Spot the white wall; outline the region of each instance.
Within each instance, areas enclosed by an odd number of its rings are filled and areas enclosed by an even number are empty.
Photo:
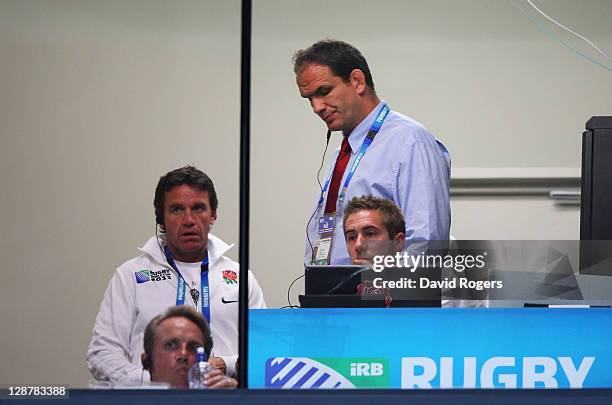
[[[236,239],[238,203],[239,91],[239,56],[240,8],[238,2],[166,1],[15,1],[0,2],[0,95],[2,214],[2,251],[1,309],[3,324],[0,343],[2,349],[1,382],[62,383],[84,387],[90,378],[84,360],[95,316],[110,276],[121,262],[138,254],[136,250],[154,231],[153,196],[158,177],[171,169],[193,162],[216,179],[221,206],[215,232],[228,240]]]
[[[240,5],[238,1],[67,1],[2,0],[0,6],[0,220],[3,230],[0,245],[4,266],[0,278],[2,321],[0,383],[61,383],[84,387],[90,377],[83,363],[93,323],[106,285],[117,265],[131,257],[154,230],[153,191],[159,175],[190,162],[207,172],[215,181],[220,198],[219,219],[213,232],[230,242],[238,239]],[[271,307],[285,306],[286,286],[300,274],[306,217],[317,191],[315,177],[323,147],[325,128],[296,90],[290,59],[294,51],[324,37],[341,38],[358,46],[369,60],[379,94],[396,109],[426,123],[452,151],[454,167],[531,166],[579,167],[580,130],[588,116],[612,112],[611,74],[575,55],[543,34],[506,1],[389,1],[383,2],[268,0],[255,2],[253,27],[251,262]],[[453,200],[453,233],[460,238],[578,238],[578,210],[558,208],[543,199],[483,199],[464,197]],[[541,6],[606,49],[612,51],[612,4],[608,1],[541,1]]]

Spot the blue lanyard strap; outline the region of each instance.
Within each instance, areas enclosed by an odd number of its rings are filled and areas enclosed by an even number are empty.
[[[209,273],[208,271],[209,269],[208,256],[207,254],[201,265],[201,274],[200,272],[201,280],[201,297],[202,303],[201,307],[202,309],[202,313],[210,326],[211,321],[210,316],[210,296],[209,281],[208,277]]]
[[[201,290],[202,314],[203,314],[210,326],[210,292],[208,275],[209,265],[208,253],[206,250],[205,256],[201,264]],[[169,264],[177,272],[178,278],[178,283],[176,305],[183,305],[185,302],[186,282],[175,263],[172,254],[167,245],[164,248],[164,253]]]
[[[350,169],[339,196],[337,207],[340,207],[344,198],[348,186],[358,166],[366,152],[366,151],[373,141],[376,135],[380,129],[390,110],[390,108],[384,103],[379,111],[375,120],[371,126],[366,137],[363,142],[355,159]],[[334,172],[332,171],[323,188],[318,204],[317,210],[320,210],[326,192]]]

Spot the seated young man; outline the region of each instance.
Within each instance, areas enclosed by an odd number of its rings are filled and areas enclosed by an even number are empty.
[[[368,195],[351,199],[345,209],[343,225],[345,239],[351,263],[357,265],[373,265],[374,256],[385,255],[393,255],[404,248],[405,232],[405,222],[401,210],[390,200]]]

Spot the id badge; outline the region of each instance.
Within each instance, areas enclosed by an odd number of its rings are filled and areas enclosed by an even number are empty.
[[[313,255],[313,263],[316,265],[326,265],[330,263],[331,255],[331,249],[336,217],[335,213],[325,213],[319,220],[318,229],[319,239],[315,244]]]
[[[327,234],[320,239],[318,244],[315,248],[314,255],[314,265],[327,265],[330,263],[331,253],[331,247],[333,234]]]

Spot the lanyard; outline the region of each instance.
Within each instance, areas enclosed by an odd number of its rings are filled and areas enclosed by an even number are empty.
[[[207,250],[205,256],[201,264],[201,270],[200,274],[201,280],[201,291],[202,313],[210,326],[210,294],[208,274],[209,266],[208,255]],[[175,263],[171,252],[167,246],[164,246],[164,253],[168,262],[178,275],[178,287],[177,292],[176,305],[183,305],[185,302],[186,282]]]
[[[361,160],[366,152],[390,111],[390,108],[384,103],[379,111],[375,120],[370,128],[350,169],[339,195],[337,207],[341,207],[348,186]],[[320,198],[318,202],[317,209],[318,213],[320,211],[324,198],[326,192],[334,172],[332,171],[325,184],[322,190]]]

